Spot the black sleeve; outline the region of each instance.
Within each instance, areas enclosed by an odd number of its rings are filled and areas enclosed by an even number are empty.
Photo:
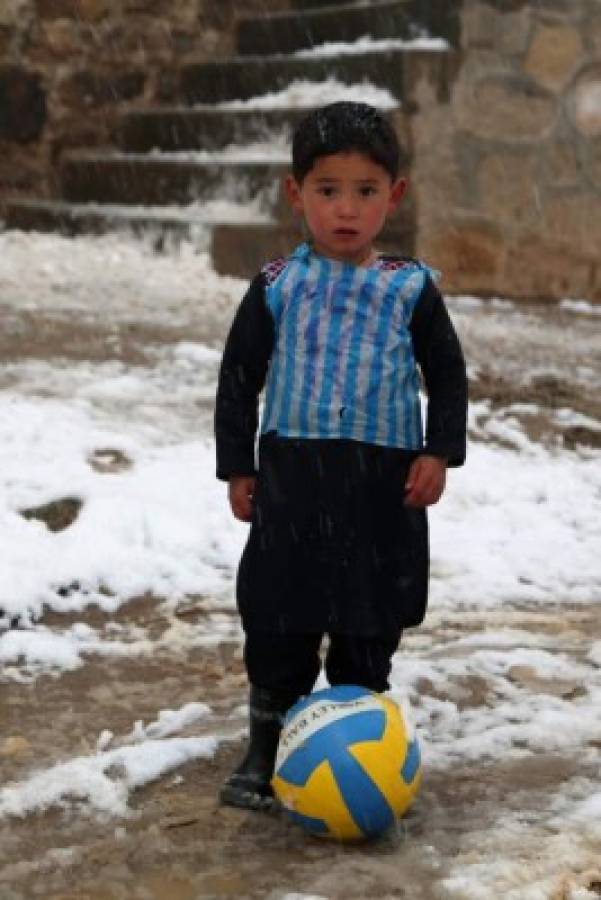
[[[423,290],[414,310],[410,326],[415,356],[423,376],[428,396],[425,453],[447,458],[449,466],[459,466],[464,464],[466,453],[467,397],[467,378],[464,356],[456,333],[443,300],[432,279],[428,276]]]
[[[251,283],[237,311],[226,342],[219,373],[216,400],[214,425],[215,429],[217,464],[217,477],[225,481],[232,475],[255,475],[254,447],[258,420],[258,398],[264,384],[274,339],[273,319],[266,303],[264,276],[258,275]]]

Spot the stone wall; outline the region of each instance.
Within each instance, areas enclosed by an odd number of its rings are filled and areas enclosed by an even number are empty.
[[[77,0],[0,0],[0,200],[9,196],[51,197],[56,194],[56,164],[65,149],[110,145],[118,114],[129,108],[169,102],[175,97],[178,66],[189,60],[200,61],[232,53],[235,21],[242,11],[246,15],[265,10],[288,8],[287,0],[245,0],[244,5],[232,0]]]
[[[414,155],[412,177],[417,219],[417,252],[445,272],[446,291],[533,298],[573,296],[601,300],[601,0],[458,0],[462,21],[459,63],[448,97],[440,97],[426,77],[415,77],[413,109],[407,110]],[[298,0],[148,0],[0,0],[0,201],[10,196],[54,197],[56,164],[66,148],[110,144],[118,114],[128,108],[176,100],[178,66],[187,61],[231,54],[237,16],[299,6]]]
[[[462,59],[449,104],[438,103],[426,81],[416,86],[417,111],[412,119],[415,160],[413,180],[418,203],[418,252],[444,270],[447,291],[530,298],[577,297],[601,301],[601,7],[599,0],[541,0],[537,2],[465,0],[462,5]]]

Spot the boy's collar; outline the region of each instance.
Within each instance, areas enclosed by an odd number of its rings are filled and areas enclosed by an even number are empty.
[[[291,255],[291,258],[295,259],[306,260],[312,254],[312,249],[308,242],[304,242],[296,246]]]
[[[321,254],[317,253],[311,243],[306,241],[296,246],[290,257],[292,259],[297,259],[307,262],[311,256],[321,259],[327,259],[333,263],[338,263],[341,265],[356,265],[353,263],[348,263],[342,260],[337,260],[322,256]],[[373,266],[374,262],[371,263]]]
[[[428,274],[435,284],[440,280],[441,275],[440,271],[434,269],[417,259],[404,259],[400,256],[398,268],[415,269],[419,269]],[[295,247],[289,258],[308,262],[311,255],[321,258],[326,258],[316,254],[312,246],[309,242],[305,241]],[[386,268],[386,260],[385,256],[379,255],[373,265],[377,263],[379,267]],[[396,268],[396,266],[391,265],[390,268]]]

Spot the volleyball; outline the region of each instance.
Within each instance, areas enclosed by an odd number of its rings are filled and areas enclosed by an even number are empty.
[[[401,710],[391,699],[358,686],[340,685],[310,694],[293,706],[287,714],[280,739],[272,784],[276,796],[289,817],[310,833],[345,841],[376,837],[388,829],[410,806],[418,790],[421,779],[421,766],[419,746],[415,738],[410,738]]]

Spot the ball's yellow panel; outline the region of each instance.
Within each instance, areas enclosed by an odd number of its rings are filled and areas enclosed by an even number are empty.
[[[328,763],[324,761],[313,773],[304,786],[292,785],[275,776],[272,782],[274,790],[287,810],[300,816],[322,820],[326,827],[323,832],[316,830],[317,834],[329,834],[342,840],[350,840],[362,838],[362,834],[352,818],[337,786]]]
[[[402,816],[410,806],[418,790],[421,779],[420,769],[408,784],[400,774],[405,762],[409,745],[405,724],[399,709],[389,698],[379,697],[387,712],[385,731],[380,741],[371,741],[354,744],[350,750],[351,754],[358,760],[382,793],[397,816]]]

